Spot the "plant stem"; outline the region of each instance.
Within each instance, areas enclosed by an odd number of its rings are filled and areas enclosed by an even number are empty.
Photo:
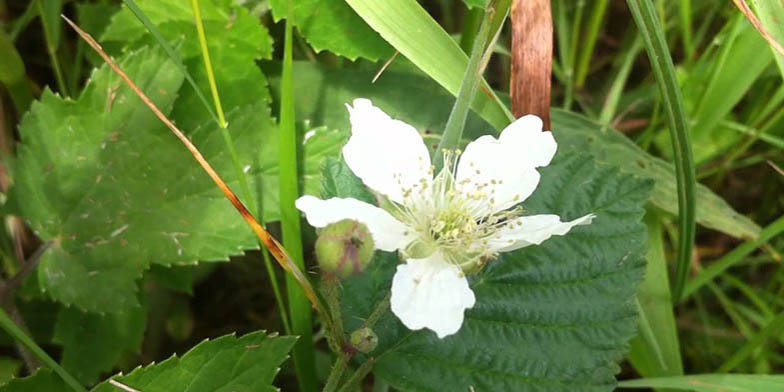
[[[292,48],[293,44],[293,26],[291,19],[293,12],[292,0],[288,0],[288,13],[285,23],[283,66],[281,76],[279,155],[280,212],[284,246],[289,250],[291,258],[300,270],[305,270],[299,213],[295,206],[295,201],[299,194],[298,183],[297,135],[295,125]],[[315,363],[315,350],[312,337],[312,318],[311,309],[302,290],[291,277],[287,276],[287,288],[292,331],[300,337],[293,349],[293,357],[300,389],[305,392],[312,392],[317,390]],[[328,315],[322,322],[330,323]]]
[[[575,87],[579,89],[583,87],[589,70],[590,63],[598,36],[599,29],[604,18],[608,4],[608,0],[595,0],[588,23],[586,32],[583,41],[583,45],[578,59],[575,77]]]
[[[46,46],[52,65],[59,91],[65,96],[69,95],[57,55],[58,42],[54,42],[54,26],[51,26],[47,17],[47,13],[45,12],[43,2],[46,1],[54,1],[52,0],[33,0],[37,2],[39,15],[44,33],[44,37],[46,41]],[[55,18],[61,13],[61,6],[60,9],[54,10],[56,11]]]
[[[675,160],[678,199],[679,229],[677,269],[673,290],[673,300],[677,302],[681,298],[691,259],[694,242],[696,219],[696,178],[686,116],[679,85],[675,75],[674,66],[665,39],[661,24],[651,0],[626,0],[639,30],[643,37],[648,56],[659,86],[663,102],[668,114],[670,136]]]
[[[434,154],[434,162],[436,169],[437,173],[443,164],[443,154],[440,152],[445,149],[456,149],[459,145],[462,136],[471,102],[475,96],[478,88],[481,77],[479,73],[486,43],[489,39],[491,23],[495,10],[492,3],[488,8],[484,19],[481,25],[472,48],[470,58],[464,74],[463,82],[460,87],[458,92],[456,101],[453,107],[444,130],[442,137]]]
[[[360,382],[372,369],[375,362],[375,358],[370,358],[360,365],[360,366],[349,378],[346,382],[339,390],[339,392],[350,392],[351,388]]]
[[[462,31],[460,39],[460,47],[468,54],[470,54],[482,21],[484,14],[484,10],[478,7],[475,7],[468,10],[465,17]]]
[[[4,310],[0,309],[0,325],[11,337],[20,342],[25,346],[39,359],[61,377],[65,383],[71,387],[74,391],[81,392],[86,392],[86,389],[72,376],[54,360],[15,324]]]
[[[215,78],[207,44],[206,35],[203,24],[200,8],[199,0],[192,0],[191,3],[201,51],[204,64],[221,133],[230,156],[235,175],[239,183],[242,195],[252,210],[256,210],[252,204],[254,202],[246,176],[242,169],[236,150],[235,145],[229,132]],[[268,274],[273,291],[278,307],[278,311],[286,333],[290,334],[291,332],[287,316],[282,297],[269,256],[266,251],[262,249],[262,259]],[[259,217],[264,217],[260,213]]]
[[[337,388],[344,372],[347,366],[349,358],[346,354],[339,353],[335,363],[334,363],[329,375],[325,386],[322,392],[334,392]]]

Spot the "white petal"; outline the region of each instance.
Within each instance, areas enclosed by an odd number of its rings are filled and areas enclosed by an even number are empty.
[[[406,327],[412,330],[427,328],[435,332],[440,339],[457,332],[461,327],[464,317],[464,310],[472,307],[475,303],[475,297],[468,284],[467,280],[458,267],[445,261],[439,253],[436,253],[425,259],[408,259],[406,264],[399,265],[393,279],[391,291],[391,310],[402,322]]]
[[[556,215],[547,214],[539,215],[525,216],[511,220],[497,233],[496,237],[492,238],[489,245],[492,250],[500,252],[510,251],[532,245],[538,245],[554,235],[566,235],[574,226],[581,225],[586,225],[590,224],[595,216],[594,214],[589,214],[574,220],[567,222],[561,222],[560,217]]]
[[[298,209],[305,213],[308,223],[312,226],[320,228],[345,219],[350,219],[365,224],[373,237],[376,248],[386,251],[394,251],[404,247],[411,242],[411,235],[407,227],[387,212],[373,205],[352,198],[333,198],[326,200],[319,199],[313,196],[307,195],[299,198],[295,204]]]
[[[512,207],[529,197],[538,185],[540,177],[536,168],[548,165],[556,151],[557,145],[551,133],[542,131],[542,122],[537,116],[529,115],[517,120],[504,129],[498,140],[488,135],[478,138],[467,146],[459,161],[456,178],[461,191],[470,194],[480,193],[485,195],[485,201],[479,209],[478,215],[485,215]]]
[[[343,156],[348,166],[367,186],[400,204],[404,204],[404,196],[409,190],[412,196],[418,195],[416,190],[432,181],[430,170],[431,163],[428,151],[422,138],[415,128],[401,121],[392,119],[366,99],[356,99],[353,106],[348,106],[352,128],[352,135],[343,149]]]

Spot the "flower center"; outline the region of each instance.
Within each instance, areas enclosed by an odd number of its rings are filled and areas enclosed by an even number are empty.
[[[405,193],[404,205],[395,204],[397,216],[417,233],[417,238],[404,252],[408,258],[425,258],[437,250],[446,257],[447,261],[457,265],[465,272],[474,271],[484,263],[494,257],[496,252],[489,247],[489,241],[510,220],[523,214],[520,207],[492,213],[487,212],[494,203],[494,187],[501,185],[500,181],[481,177],[481,172],[475,171],[471,174],[477,177],[464,179],[458,184],[456,179],[458,159],[462,151],[443,150],[443,168],[433,180],[423,179],[412,189]],[[458,185],[468,181],[484,184],[467,191]],[[435,168],[430,169],[431,176]]]

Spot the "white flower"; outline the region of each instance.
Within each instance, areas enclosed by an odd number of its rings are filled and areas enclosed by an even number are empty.
[[[533,193],[539,182],[538,168],[549,165],[557,146],[551,133],[542,131],[542,121],[536,116],[524,116],[505,128],[499,138],[483,136],[468,144],[465,151],[444,151],[444,167],[436,176],[427,149],[419,133],[410,125],[393,119],[365,99],[358,99],[349,107],[352,135],[343,149],[343,156],[350,169],[370,188],[382,197],[381,204],[385,209],[352,198],[334,198],[322,200],[312,196],[303,196],[295,203],[313,227],[321,227],[345,219],[352,219],[365,224],[373,236],[377,248],[386,251],[400,251],[406,263],[398,266],[392,283],[391,310],[410,330],[429,328],[441,338],[459,331],[466,310],[474,305],[475,297],[464,274],[474,272],[499,253],[541,243],[554,235],[563,235],[576,225],[589,224],[595,215],[591,214],[563,223],[557,215],[541,215],[523,216],[519,204]]]

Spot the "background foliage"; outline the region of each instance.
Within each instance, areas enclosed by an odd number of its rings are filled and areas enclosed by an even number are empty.
[[[97,391],[117,390],[112,381],[144,391],[295,390],[303,378],[325,382],[334,358],[316,320],[312,369],[302,369],[285,360],[296,339],[257,330],[288,330],[274,283],[283,282],[283,271],[264,269],[259,244],[217,188],[139,98],[59,18],[62,12],[97,39],[139,86],[180,127],[243,200],[277,237],[281,214],[278,145],[282,83],[284,20],[293,25],[293,93],[298,155],[285,163],[295,165],[301,193],[358,197],[373,202],[372,197],[340,160],[339,152],[350,131],[344,104],[361,96],[417,128],[432,146],[437,145],[458,91],[486,1],[256,0],[197,0],[206,37],[203,47],[197,38],[192,3],[178,0],[132,0],[174,50],[171,54],[123,2],[108,0],[0,0],[0,212],[5,220],[0,231],[0,305],[78,383]],[[367,390],[460,390],[612,390],[620,378],[624,388],[780,390],[781,377],[757,377],[784,369],[784,271],[782,267],[784,186],[784,59],[732,3],[713,0],[552,1],[555,41],[552,128],[560,147],[555,163],[543,171],[543,183],[524,208],[571,218],[596,211],[596,223],[565,237],[503,256],[471,280],[478,300],[459,334],[441,342],[430,332],[409,332],[388,312],[374,327],[381,341],[375,352],[352,359],[347,374],[373,365],[373,375],[362,383]],[[683,297],[673,298],[670,288],[677,269],[677,185],[666,104],[646,53],[648,48],[627,4],[650,4],[674,62],[672,84],[680,93],[699,184],[695,190],[697,234]],[[508,20],[501,30],[465,128],[465,141],[498,131],[507,123],[511,33]],[[342,319],[347,332],[360,327],[387,293],[396,257],[379,251],[368,272],[343,282]],[[64,390],[67,386],[56,372],[44,370],[16,336],[0,336],[0,390]],[[779,16],[784,14],[782,1],[750,0],[750,10],[775,40],[784,42]],[[231,150],[210,101],[210,74],[202,62],[206,47],[226,120]],[[306,270],[316,283],[318,270],[310,251],[316,233],[303,224]],[[750,374],[732,378],[730,371]]]

